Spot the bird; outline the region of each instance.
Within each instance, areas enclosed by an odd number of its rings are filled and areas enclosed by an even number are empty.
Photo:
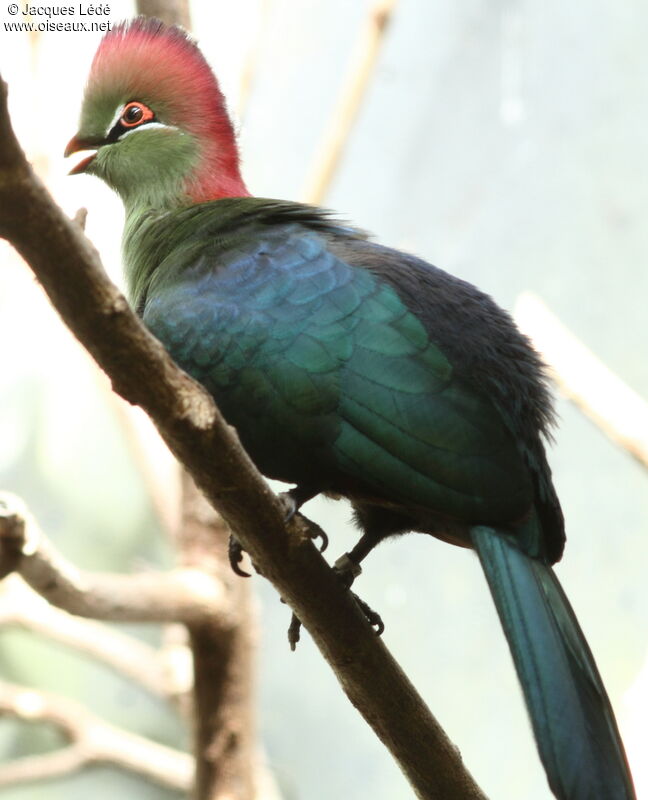
[[[561,557],[565,541],[565,524],[545,451],[556,421],[544,363],[509,315],[481,290],[413,255],[383,245],[326,210],[304,204],[252,196],[242,178],[236,133],[216,78],[196,42],[183,29],[141,16],[114,26],[99,43],[85,88],[78,129],[64,155],[91,150],[70,172],[96,175],[117,192],[124,204],[123,260],[127,296],[133,308],[178,364],[207,389],[262,474],[295,485],[288,495],[290,514],[319,493],[348,499],[361,537],[341,562],[352,574],[381,540],[418,531],[477,552],[511,650],[549,786],[559,800],[625,800],[636,795],[612,708],[587,641],[552,567]]]

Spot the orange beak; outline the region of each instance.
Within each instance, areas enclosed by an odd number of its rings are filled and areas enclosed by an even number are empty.
[[[64,152],[64,157],[68,157],[77,152],[87,150],[95,150],[100,146],[105,143],[104,140],[95,139],[81,139],[74,135],[67,145]],[[84,173],[97,154],[94,151],[92,154],[82,159],[77,165],[72,168],[68,174],[71,175]]]

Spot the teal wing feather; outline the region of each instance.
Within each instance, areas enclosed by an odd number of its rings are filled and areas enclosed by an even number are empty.
[[[405,308],[391,288],[376,281],[374,298],[362,308],[362,317],[355,330],[353,352],[343,371],[343,390],[340,400],[339,413],[342,423],[340,434],[333,446],[339,461],[346,470],[362,474],[382,496],[390,496],[400,503],[431,509],[462,519],[498,518],[507,521],[523,514],[530,504],[530,490],[513,440],[491,403],[458,380],[445,356],[429,338],[419,320]]]
[[[323,236],[297,225],[258,230],[225,252],[206,241],[201,252],[191,248],[191,263],[178,263],[183,254],[172,251],[154,275],[144,310],[144,321],[170,351],[179,364],[209,389],[259,467],[270,476],[293,482],[310,482],[322,490],[346,491],[350,485],[370,496],[374,493],[397,503],[411,504],[470,521],[509,521],[527,512],[533,494],[515,443],[490,401],[457,379],[447,358],[429,338],[422,324],[404,305],[392,287],[367,270],[351,266],[331,253]]]

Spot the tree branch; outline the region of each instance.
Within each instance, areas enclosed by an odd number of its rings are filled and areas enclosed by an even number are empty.
[[[187,625],[194,665],[193,716],[194,751],[197,755],[195,797],[213,800],[252,800],[256,797],[255,784],[259,776],[253,709],[253,642],[257,633],[252,614],[249,582],[238,579],[229,566],[228,549],[229,531],[223,521],[200,493],[186,472],[183,477],[183,523],[180,529],[179,548],[184,565],[204,569],[228,582],[230,610],[237,619],[227,630],[211,624],[209,619]]]
[[[0,681],[0,712],[27,721],[49,722],[60,728],[70,741],[69,745],[52,753],[21,758],[0,767],[0,788],[21,783],[63,776],[93,763],[104,762],[134,772],[161,785],[188,792],[192,782],[194,760],[190,755],[151,741],[111,725],[70,700],[47,693]]]
[[[211,503],[217,508],[254,561],[298,615],[334,671],[348,696],[392,753],[420,798],[484,798],[482,793],[466,771],[457,752],[402,671],[310,541],[305,520],[298,515],[286,525],[281,504],[267,486],[205,390],[183,373],[142,325],[104,271],[94,249],[77,226],[60,211],[28,165],[12,131],[6,106],[6,85],[2,83],[0,97],[0,232],[24,256],[67,325],[111,378],[114,389],[128,401],[142,406],[154,421],[167,444],[192,475]]]
[[[224,628],[232,626],[226,610],[225,586],[220,582],[199,569],[179,569],[166,573],[145,573],[130,575],[84,572],[79,570],[54,549],[20,499],[8,493],[0,493],[0,576],[16,571],[37,592],[48,601],[70,613],[80,616],[113,621],[170,622],[219,621]]]
[[[104,624],[72,615],[51,605],[42,597],[28,587],[16,574],[7,578],[0,588],[0,627],[17,626],[47,637],[92,657],[133,681],[154,695],[165,698],[173,697],[187,689],[186,683],[180,686],[172,670],[168,668],[161,653],[154,648],[136,638]]]

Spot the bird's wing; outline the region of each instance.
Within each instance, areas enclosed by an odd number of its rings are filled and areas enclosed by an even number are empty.
[[[463,519],[509,521],[524,513],[532,503],[530,484],[513,439],[490,400],[455,377],[452,366],[413,313],[406,308],[392,287],[368,270],[350,266],[330,251],[323,236],[296,225],[259,231],[248,241],[238,241],[236,249],[216,255],[209,247],[192,264],[170,271],[170,278],[162,268],[149,293],[143,319],[182,366],[210,390],[260,468],[269,475],[298,483],[308,481],[324,489],[343,492],[351,485],[395,502],[413,504]]]
[[[343,424],[332,447],[343,470],[360,475],[380,494],[467,520],[489,519],[512,520],[524,514],[532,502],[529,480],[512,437],[490,400],[459,380],[444,353],[432,342],[418,318],[404,306],[394,289],[370,274],[371,294],[357,310],[351,353],[342,370],[339,416]]]

